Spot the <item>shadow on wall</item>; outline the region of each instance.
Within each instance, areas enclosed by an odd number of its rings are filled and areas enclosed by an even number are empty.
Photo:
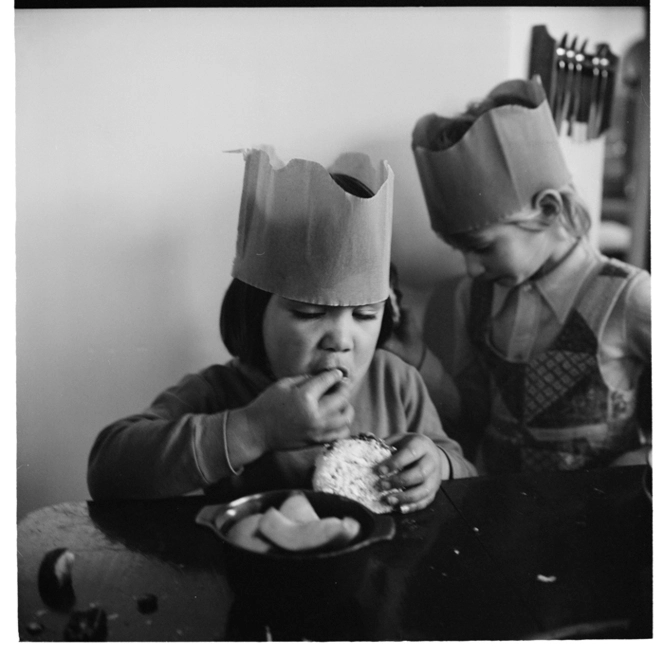
[[[432,291],[424,311],[423,326],[423,332],[424,340],[428,347],[441,361],[443,366],[448,372],[452,371],[452,360],[454,345],[449,338],[452,334],[452,320],[454,309],[454,289],[463,274],[451,277],[437,284]]]

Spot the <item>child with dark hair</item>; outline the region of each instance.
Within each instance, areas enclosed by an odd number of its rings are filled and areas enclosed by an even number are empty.
[[[479,471],[488,473],[585,468],[645,462],[649,439],[640,428],[636,411],[640,381],[651,361],[650,278],[648,272],[604,256],[589,241],[590,215],[571,181],[542,85],[537,81],[512,80],[496,87],[484,102],[472,107],[457,120],[430,114],[419,120],[414,128],[412,146],[434,232],[464,256],[467,272],[456,290],[452,334],[446,337],[453,362],[450,373],[429,367],[425,380],[452,416],[446,427],[475,461]],[[404,353],[417,354],[423,337],[411,329]]]
[[[360,433],[373,433],[397,448],[382,465],[382,482],[389,505],[408,513],[431,503],[442,480],[476,474],[474,467],[464,459],[460,446],[446,435],[418,371],[378,347],[391,331],[389,284],[393,173],[385,161],[375,169],[367,156],[346,153],[327,171],[317,163],[295,159],[283,165],[269,149],[244,150],[245,170],[233,280],[222,303],[220,326],[222,338],[233,360],[188,376],[158,396],[145,412],[114,422],[98,435],[89,458],[88,483],[93,498],[125,497],[152,498],[186,494],[200,489],[220,500],[271,489],[311,487],[315,461],[329,443]]]

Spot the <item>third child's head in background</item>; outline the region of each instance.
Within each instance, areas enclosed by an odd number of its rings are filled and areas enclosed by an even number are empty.
[[[559,145],[552,117],[540,82],[515,80],[498,85],[483,102],[471,104],[464,113],[450,120],[431,114],[420,119],[413,133],[413,148],[434,231],[449,244],[463,253],[469,276],[483,278],[509,288],[551,270],[590,229],[590,215],[574,187]]]

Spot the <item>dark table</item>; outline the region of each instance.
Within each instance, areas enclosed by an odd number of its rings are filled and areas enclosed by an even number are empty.
[[[18,526],[18,586],[19,634],[22,641],[60,641],[71,611],[99,607],[108,615],[108,641],[240,641],[289,640],[338,641],[497,640],[566,638],[652,638],[652,502],[644,491],[645,467],[631,466],[604,470],[481,477],[443,483],[435,501],[424,511],[396,517],[396,538],[366,548],[366,566],[352,596],[340,600],[300,599],[260,601],[280,613],[268,619],[257,612],[257,603],[229,586],[221,540],[209,529],[195,524],[195,515],[209,501],[201,496],[155,501],[87,502],[59,504],[30,513]],[[47,551],[64,546],[74,553],[73,580],[76,602],[71,609],[58,611],[47,606],[37,590],[37,572]],[[156,610],[146,610],[138,603],[148,594],[156,597]]]

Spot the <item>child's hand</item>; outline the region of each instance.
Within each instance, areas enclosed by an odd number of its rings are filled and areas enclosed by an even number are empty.
[[[336,369],[313,375],[303,375],[281,379],[269,387],[246,408],[247,416],[254,430],[259,433],[265,451],[290,450],[333,441],[350,436],[350,425],[354,416],[354,410],[347,397],[348,392],[346,384],[342,383],[343,375],[340,370]]]
[[[449,465],[445,456],[432,440],[422,434],[395,435],[388,438],[386,442],[397,447],[397,451],[378,466],[378,472],[383,475],[382,484],[385,490],[396,488],[405,490],[388,494],[386,501],[393,506],[399,507],[402,513],[407,513],[425,508],[433,501],[442,480],[449,478]]]

